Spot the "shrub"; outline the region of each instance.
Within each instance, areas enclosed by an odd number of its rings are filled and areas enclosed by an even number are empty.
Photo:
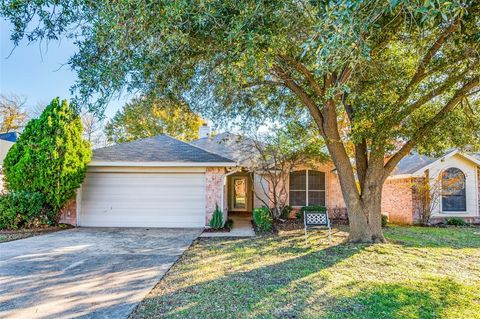
[[[232,219],[228,219],[225,223],[224,227],[231,229],[233,227],[234,221]]]
[[[292,207],[287,205],[287,206],[284,207],[281,211],[280,218],[284,219],[288,219],[290,214],[293,209]]]
[[[467,226],[468,224],[464,219],[457,217],[447,218],[446,223],[447,225],[458,226]]]
[[[312,211],[323,212],[327,211],[326,207],[319,205],[308,205],[310,206],[305,206],[300,209],[296,214],[296,218],[299,219],[303,219],[304,213],[306,211]]]
[[[260,207],[262,208],[258,208],[254,209],[253,216],[254,223],[259,230],[267,232],[271,230],[272,228],[273,220],[270,213],[269,209],[266,207]]]
[[[61,103],[57,97],[47,107],[38,119],[29,121],[19,139],[10,149],[5,158],[3,167],[6,186],[9,191],[17,191],[38,192],[44,194],[46,203],[52,208],[54,212],[58,212],[75,194],[75,190],[79,187],[85,176],[86,167],[91,157],[90,143],[82,139],[82,122],[76,111],[64,99]]]
[[[388,216],[384,214],[382,214],[381,217],[381,223],[382,227],[386,227],[388,222]]]
[[[219,229],[223,227],[224,223],[223,222],[223,212],[219,209],[218,204],[216,204],[216,208],[213,214],[209,224],[211,228],[215,229]]]
[[[31,227],[36,227],[49,224],[49,219],[53,217],[46,213],[45,204],[45,198],[41,193],[35,192],[31,193],[29,192],[19,191],[17,192],[11,192],[4,195],[0,196],[0,229],[12,229],[12,230],[24,227],[28,228]]]

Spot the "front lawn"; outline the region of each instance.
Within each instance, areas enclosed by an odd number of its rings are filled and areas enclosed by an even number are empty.
[[[480,228],[444,228],[390,227],[385,231],[390,244],[365,245],[343,244],[347,232],[338,230],[334,237],[335,243],[330,248],[320,233],[312,232],[308,246],[298,231],[284,233],[280,236],[260,237],[239,240],[209,239],[198,240],[172,268],[166,276],[145,299],[133,314],[132,318],[372,318],[480,318]]]

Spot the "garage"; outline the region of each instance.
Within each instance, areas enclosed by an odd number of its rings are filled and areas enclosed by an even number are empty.
[[[95,172],[88,173],[82,187],[81,196],[80,213],[78,217],[78,225],[83,226],[112,227],[203,227],[205,223],[205,178],[204,173],[124,173],[120,172],[112,173]]]
[[[236,166],[235,162],[229,159],[165,135],[157,136],[114,145],[94,150],[91,162],[88,164],[86,176],[77,194],[74,208],[62,213],[66,221],[73,225],[87,227],[133,227],[156,228],[204,228],[207,217],[214,211],[215,205],[222,202],[223,188],[222,180],[226,167]]]

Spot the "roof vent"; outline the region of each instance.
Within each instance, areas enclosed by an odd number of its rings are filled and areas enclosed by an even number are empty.
[[[211,135],[211,128],[208,124],[204,123],[199,129],[199,138],[203,138],[208,137]]]

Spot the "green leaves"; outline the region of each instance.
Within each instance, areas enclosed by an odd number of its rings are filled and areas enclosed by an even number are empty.
[[[108,141],[114,143],[120,143],[130,141],[141,138],[151,137],[160,134],[166,134],[178,139],[185,141],[189,141],[198,138],[198,130],[204,121],[197,115],[192,112],[187,104],[182,101],[166,98],[151,99],[137,98],[124,106],[122,110],[119,110],[111,120],[106,125],[105,130]]]
[[[66,100],[61,101],[57,97],[47,107],[38,119],[31,120],[18,140],[9,151],[4,161],[4,169],[6,185],[9,191],[19,191],[38,192],[44,195],[47,204],[57,213],[66,202],[75,195],[75,191],[80,185],[84,178],[87,164],[90,160],[91,156],[90,144],[82,139],[82,124],[79,116],[68,104]]]

